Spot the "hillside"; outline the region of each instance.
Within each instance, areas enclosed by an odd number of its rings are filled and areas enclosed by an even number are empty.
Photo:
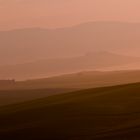
[[[6,86],[0,84],[0,90],[8,90],[15,89],[13,90],[20,89],[47,89],[45,88],[54,89],[60,89],[58,88],[65,89],[74,89],[72,88],[84,89],[98,87],[109,86],[123,84],[131,83],[140,82],[140,71],[138,70],[122,70],[118,71],[84,71],[76,73],[66,74],[58,76],[50,77],[48,78],[36,79],[21,81],[16,81],[15,84],[9,85],[4,85]]]
[[[134,57],[122,55],[117,54],[103,51],[99,51],[101,52],[95,52],[89,53],[85,55],[77,57],[58,58],[56,59],[46,59],[28,63],[13,65],[1,66],[0,69],[0,79],[10,79],[8,78],[19,80],[33,79],[38,78],[45,77],[49,77],[57,75],[60,75],[68,73],[72,73],[81,71],[96,70],[100,69],[103,70],[107,68],[126,65],[128,64],[132,64],[137,62],[140,69],[140,58],[138,57]]]
[[[84,90],[67,94],[53,96],[46,98],[23,103],[19,104],[11,105],[0,108],[0,137],[3,139],[19,139],[23,140],[28,139],[40,139],[59,140],[57,139],[66,140],[64,139],[71,140],[87,140],[85,139],[92,140],[125,140],[123,139],[132,140],[138,140],[140,131],[140,101],[139,103],[140,95],[140,84],[139,83],[135,84],[130,84],[126,85],[109,87],[99,88]]]
[[[30,89],[26,88],[28,89],[20,88],[22,89],[6,90],[0,90],[0,106],[12,104],[19,103],[23,102],[37,99],[46,97],[50,96],[64,93],[78,90],[79,89],[72,88],[68,89],[70,88],[51,88],[35,89]]]
[[[140,82],[140,71],[138,70],[135,70],[131,71],[84,71],[82,72],[69,74],[63,75],[47,78],[40,79],[36,79],[24,81],[1,81],[0,84],[0,106],[3,105],[15,103],[41,98],[51,96],[57,94],[61,94],[66,92],[75,91],[82,89],[92,88],[99,87],[110,86],[124,84]]]

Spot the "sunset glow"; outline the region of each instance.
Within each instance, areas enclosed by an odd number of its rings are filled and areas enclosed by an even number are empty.
[[[70,26],[90,21],[107,21],[136,22],[140,22],[140,14],[139,16],[140,10],[140,1],[138,0],[0,0],[0,30],[7,30],[16,28],[35,27],[55,28],[59,27]]]

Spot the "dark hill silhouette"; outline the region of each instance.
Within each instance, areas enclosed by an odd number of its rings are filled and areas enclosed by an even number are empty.
[[[138,140],[140,132],[140,94],[140,85],[138,82],[137,84],[133,84],[118,86],[99,88],[84,90],[65,94],[57,95],[46,98],[41,99],[14,105],[5,106],[0,108],[0,135],[1,139],[6,139],[23,140],[27,139],[42,140],[59,140],[57,139],[66,140],[73,140],[77,139],[84,140],[86,139],[91,140],[125,140],[123,139],[132,140]]]

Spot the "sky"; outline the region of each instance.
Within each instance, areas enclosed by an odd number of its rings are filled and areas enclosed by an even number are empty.
[[[0,0],[0,30],[7,30],[17,28],[35,27],[56,28],[61,27],[70,26],[81,23],[91,21],[111,21],[140,22],[140,0]]]

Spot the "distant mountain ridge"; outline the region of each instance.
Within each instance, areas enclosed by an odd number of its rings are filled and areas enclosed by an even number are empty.
[[[1,55],[0,63],[1,65],[6,64],[14,64],[27,62],[34,61],[40,59],[46,59],[51,58],[64,57],[68,56],[71,57],[83,54],[86,52],[95,51],[110,51],[123,52],[131,54],[133,51],[138,52],[140,51],[139,47],[140,45],[140,38],[139,40],[140,32],[140,24],[134,23],[109,22],[92,22],[88,23],[82,24],[75,26],[66,28],[54,29],[50,29],[33,28],[21,29],[9,31],[0,31],[0,57]]]

